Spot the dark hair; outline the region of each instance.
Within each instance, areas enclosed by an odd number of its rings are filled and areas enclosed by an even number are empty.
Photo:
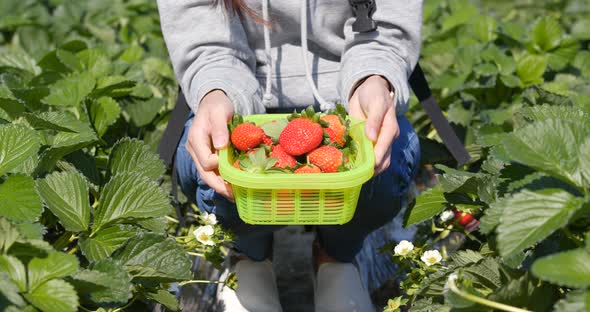
[[[268,27],[272,27],[271,21],[266,21],[257,12],[253,10],[246,4],[244,0],[214,0],[214,5],[223,6],[226,12],[237,15],[239,18],[249,17],[257,23],[262,24]]]
[[[265,24],[265,25],[269,23],[269,21],[265,21],[258,13],[246,5],[245,0],[214,0],[215,5],[223,6],[226,12],[237,15],[240,18],[248,17],[252,18],[255,22]]]

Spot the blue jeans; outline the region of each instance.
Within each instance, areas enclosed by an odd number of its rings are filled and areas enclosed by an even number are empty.
[[[343,225],[337,225],[317,226],[318,239],[321,246],[330,256],[341,262],[351,262],[362,246],[363,242],[367,235],[393,219],[400,209],[403,196],[407,195],[408,189],[418,167],[420,151],[418,138],[409,121],[403,116],[398,116],[398,122],[400,129],[400,136],[392,143],[391,164],[387,170],[371,179],[363,185],[355,214],[351,221]],[[244,223],[239,217],[236,205],[217,193],[200,179],[192,159],[185,148],[188,130],[193,121],[192,114],[186,123],[184,133],[177,149],[176,162],[179,183],[184,194],[198,206],[200,210],[216,214],[221,225],[230,230],[236,235],[235,249],[254,260],[261,261],[272,256],[273,232],[284,226],[262,225],[252,225]]]

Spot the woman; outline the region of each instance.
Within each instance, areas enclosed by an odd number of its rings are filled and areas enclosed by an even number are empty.
[[[185,126],[185,132],[177,151],[177,165],[180,183],[184,192],[196,201],[199,209],[216,214],[224,226],[237,233],[235,248],[238,255],[232,269],[237,273],[240,285],[236,292],[223,291],[221,297],[229,311],[281,311],[270,260],[275,226],[255,226],[244,224],[238,217],[230,186],[217,173],[218,159],[215,151],[228,145],[227,123],[234,113],[246,114],[288,112],[314,104],[317,109],[328,110],[337,102],[343,103],[351,116],[366,119],[366,135],[374,142],[375,162],[375,177],[364,185],[354,218],[349,223],[339,226],[318,226],[313,251],[316,274],[315,291],[315,311],[373,311],[369,295],[362,285],[357,268],[351,263],[367,235],[392,219],[397,213],[417,165],[419,152],[416,135],[404,115],[408,107],[409,90],[407,81],[419,57],[422,1],[377,0],[373,18],[377,29],[359,34],[351,29],[355,18],[348,2],[343,0],[264,0],[260,1],[226,0],[158,0],[162,29],[175,72],[192,112]]]

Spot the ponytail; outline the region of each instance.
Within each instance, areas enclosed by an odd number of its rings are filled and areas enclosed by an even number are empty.
[[[256,23],[266,24],[270,23],[264,20],[259,14],[246,5],[245,0],[214,0],[214,4],[218,6],[223,6],[226,12],[236,15],[242,20],[245,16],[252,18]]]

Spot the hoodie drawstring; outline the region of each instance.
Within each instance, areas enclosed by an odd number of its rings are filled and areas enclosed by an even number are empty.
[[[312,90],[314,98],[319,102],[321,110],[324,111],[329,109],[333,107],[333,105],[327,102],[319,93],[316,87],[311,74],[307,57],[308,52],[307,39],[307,0],[301,0],[301,11],[300,15],[301,33],[301,51],[302,55],[303,63],[305,70],[306,77],[307,83]]]
[[[271,49],[270,34],[270,30],[268,25],[264,25],[263,33],[264,33],[265,54],[267,63],[266,68],[266,83],[265,90],[263,98],[263,106],[268,107],[272,98],[272,80],[271,82],[272,74],[272,62]],[[270,0],[262,0],[262,4],[263,18],[265,22],[269,22],[269,12],[268,5]]]
[[[321,110],[324,111],[333,107],[333,105],[325,100],[319,93],[313,80],[307,57],[308,52],[307,39],[307,0],[301,0],[301,14],[300,18],[301,28],[301,50],[306,79],[308,85],[312,90],[313,96],[320,105]],[[270,31],[269,27],[265,25],[264,28],[264,37],[265,51],[267,63],[266,70],[266,84],[263,99],[263,104],[267,107],[272,98],[272,85],[271,80],[272,76],[272,61],[271,52]],[[263,20],[268,21],[269,19],[269,11],[268,6],[270,0],[262,0]]]

